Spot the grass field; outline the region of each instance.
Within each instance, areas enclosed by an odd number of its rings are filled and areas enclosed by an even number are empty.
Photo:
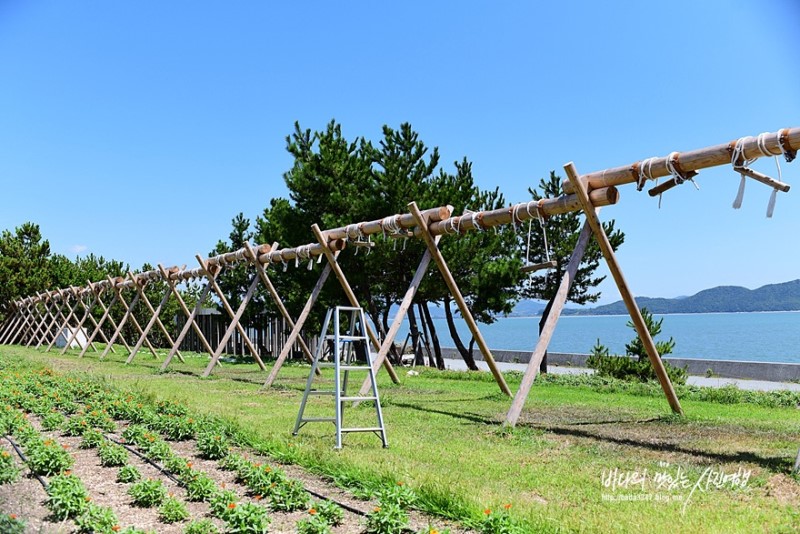
[[[308,424],[295,438],[291,434],[309,367],[285,365],[272,390],[259,390],[267,374],[251,364],[226,364],[207,379],[198,378],[208,360],[204,357],[187,358],[187,364],[176,362],[167,373],[158,373],[159,363],[144,352],[129,366],[118,353],[101,362],[89,352],[82,360],[69,352],[64,356],[16,347],[0,347],[0,354],[17,361],[49,366],[59,373],[85,373],[127,389],[185,403],[193,410],[225,418],[241,428],[263,452],[327,476],[358,494],[384,483],[402,481],[418,493],[422,510],[468,523],[480,520],[485,510],[506,508],[532,532],[555,531],[603,532],[614,531],[665,532],[792,532],[800,530],[800,485],[790,473],[800,441],[800,414],[797,394],[743,394],[733,389],[710,391],[694,388],[678,388],[686,417],[674,417],[657,387],[628,385],[584,377],[549,377],[536,383],[517,429],[505,429],[500,425],[511,400],[501,394],[488,374],[424,371],[418,376],[402,376],[402,384],[394,385],[381,373],[380,389],[390,448],[383,449],[375,435],[347,434],[343,450],[335,450],[332,424]],[[348,422],[371,421],[375,410],[366,405],[345,409]],[[312,414],[333,413],[330,397],[310,400]],[[508,374],[509,385],[516,390],[520,377]]]

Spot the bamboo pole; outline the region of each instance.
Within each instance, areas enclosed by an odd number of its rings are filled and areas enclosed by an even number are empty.
[[[683,415],[682,408],[656,348],[655,344],[645,323],[640,310],[630,290],[624,277],[608,238],[589,199],[585,184],[581,180],[574,164],[570,162],[564,167],[568,177],[572,183],[583,207],[586,220],[591,227],[629,313],[634,324],[638,335],[642,342],[673,412]]]
[[[581,182],[586,184],[589,191],[599,188],[638,182],[643,163],[649,168],[649,178],[655,179],[672,175],[667,165],[670,156],[654,158],[648,162],[644,160],[627,165],[590,173],[580,177]],[[731,164],[736,140],[729,142],[673,155],[673,160],[678,161],[680,169],[684,172],[692,172],[707,168]],[[771,155],[782,155],[781,145],[790,155],[800,149],[800,128],[794,127],[781,130],[764,136],[762,144]],[[742,145],[744,158],[748,160],[765,157],[760,148],[757,137],[743,138]],[[576,192],[574,185],[565,179],[562,183],[562,189],[568,194]]]
[[[328,246],[329,238],[322,232],[317,224],[312,224],[312,231],[319,242],[325,249],[325,255],[343,289],[348,300],[353,307],[361,307],[361,306],[346,277],[338,262],[336,257]],[[380,350],[381,344],[371,326],[368,322],[364,325],[368,336],[376,350]],[[399,384],[399,379],[391,363],[388,359],[384,358],[383,364],[395,384]]]
[[[591,226],[586,221],[582,229],[554,299],[550,310],[524,374],[521,383],[506,417],[505,424],[514,427],[520,416],[550,342],[567,299],[578,269],[583,258],[592,234]]]
[[[409,208],[417,223],[417,227],[421,230],[421,234],[450,292],[457,304],[461,313],[482,353],[484,358],[502,392],[509,396],[513,395],[496,364],[489,348],[478,327],[442,254],[428,229],[428,224],[415,202],[410,202]]]

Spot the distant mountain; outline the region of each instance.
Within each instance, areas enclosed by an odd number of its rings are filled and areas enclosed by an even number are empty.
[[[684,313],[745,312],[776,311],[800,311],[800,279],[792,281],[779,284],[766,285],[754,290],[736,286],[720,286],[702,291],[689,297],[680,297],[672,299],[662,298],[636,297],[639,307],[645,307],[654,314]],[[627,313],[624,302],[618,301],[610,304],[591,308],[564,310],[564,314],[577,315],[615,315]]]

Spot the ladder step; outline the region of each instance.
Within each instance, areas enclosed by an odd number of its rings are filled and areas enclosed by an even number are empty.
[[[376,396],[367,396],[363,397],[359,396],[354,396],[352,397],[340,397],[340,401],[363,401],[372,400],[374,401],[378,399]]]
[[[339,341],[367,341],[368,337],[364,335],[329,335],[325,336],[325,340],[333,340],[338,338]]]
[[[370,366],[364,365],[340,365],[339,368],[340,370],[351,371],[365,371],[370,369]],[[319,363],[317,367],[320,368],[335,368],[335,363],[330,363],[326,362],[324,363]]]
[[[310,418],[305,418],[301,419],[302,424],[303,423],[312,422],[335,422],[337,418],[333,417],[314,417]]]
[[[335,391],[321,391],[313,390],[308,392],[308,395],[335,395]]]
[[[343,428],[340,430],[342,433],[349,432],[384,432],[384,429],[381,427],[367,427],[363,428]]]

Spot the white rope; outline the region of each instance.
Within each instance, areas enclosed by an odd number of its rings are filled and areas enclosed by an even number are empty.
[[[384,232],[389,234],[391,236],[396,236],[402,232],[402,228],[400,224],[400,215],[394,215],[382,219],[381,226]]]
[[[469,215],[470,217],[473,228],[478,232],[482,232],[484,229],[479,225],[479,221],[478,217],[480,212],[475,211],[465,208],[463,216]]]
[[[735,171],[748,168],[758,157],[747,159],[745,155],[744,144],[747,141],[752,139],[752,137],[742,137],[736,141],[732,153],[731,162]],[[778,181],[782,181],[782,173],[778,155],[772,153],[767,146],[769,132],[760,133],[756,138],[756,146],[760,154],[765,157],[774,157],[777,169]],[[740,172],[741,177],[737,195],[732,205],[733,209],[740,209],[742,205],[746,181],[746,175]],[[773,188],[768,204],[766,215],[768,219],[773,217],[777,196],[778,189]],[[785,155],[785,148],[780,141],[780,133],[778,133],[778,145],[781,151],[781,155]]]
[[[672,175],[677,185],[683,184],[687,180],[691,181],[697,190],[699,190],[699,185],[690,177],[686,177],[680,173],[675,164],[677,163],[680,154],[677,152],[673,152],[669,154],[666,160],[666,168],[670,175]]]
[[[652,171],[652,165],[659,157],[651,157],[641,161],[638,170],[637,191],[641,191],[644,187],[647,180],[653,180]]]
[[[542,229],[543,235],[544,244],[546,259],[549,263],[551,260],[546,228],[545,226],[543,213],[541,208],[537,203],[537,213],[539,222]]]

